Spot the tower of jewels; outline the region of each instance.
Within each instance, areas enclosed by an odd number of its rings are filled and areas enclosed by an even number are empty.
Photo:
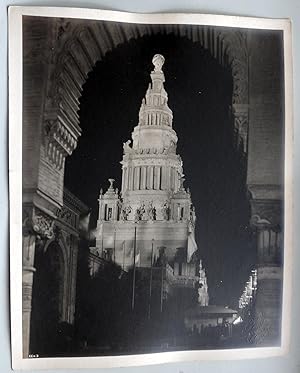
[[[165,60],[162,55],[156,54],[152,60],[154,68],[150,75],[151,80],[140,107],[138,124],[134,128],[130,139],[123,144],[122,175],[122,183],[120,191],[114,187],[114,179],[109,179],[109,186],[106,192],[100,191],[99,202],[99,213],[96,232],[96,246],[93,250],[97,255],[106,260],[113,261],[122,267],[123,271],[128,271],[133,265],[141,271],[156,265],[166,265],[176,285],[180,284],[198,289],[199,301],[200,305],[204,306],[208,305],[208,295],[205,271],[202,267],[195,238],[195,228],[196,216],[190,193],[184,186],[183,162],[177,151],[177,135],[172,126],[173,114],[168,105],[168,96],[164,86],[165,78],[162,68]]]

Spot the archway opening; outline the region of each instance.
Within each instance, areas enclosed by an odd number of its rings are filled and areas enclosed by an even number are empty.
[[[255,261],[255,248],[249,239],[249,209],[246,191],[246,164],[244,155],[237,149],[230,107],[232,100],[232,74],[230,69],[220,65],[200,44],[172,34],[166,35],[158,34],[130,40],[107,53],[95,66],[83,88],[79,112],[82,134],[75,152],[66,161],[65,185],[93,209],[91,223],[95,226],[98,213],[97,201],[100,188],[107,189],[109,176],[116,179],[116,186],[121,187],[121,175],[122,143],[130,138],[133,127],[137,124],[139,108],[149,83],[149,73],[153,68],[151,61],[154,54],[159,53],[163,54],[166,60],[164,70],[166,79],[165,86],[169,96],[169,104],[174,116],[173,126],[178,136],[178,153],[182,156],[186,181],[185,186],[190,188],[197,215],[196,239],[207,270],[211,303],[237,307],[238,298],[248,274]]]
[[[34,321],[32,329],[31,351],[38,352],[40,356],[52,356],[61,351],[58,343],[60,330],[59,327],[63,317],[64,288],[64,282],[65,266],[62,249],[58,243],[55,241],[46,246],[46,251],[41,250],[37,250],[35,260],[36,273],[34,278],[33,291],[32,318]]]

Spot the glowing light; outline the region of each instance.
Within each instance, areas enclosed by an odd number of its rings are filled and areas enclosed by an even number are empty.
[[[243,318],[242,320],[241,316],[237,317],[233,322],[233,325],[237,325],[243,322]]]

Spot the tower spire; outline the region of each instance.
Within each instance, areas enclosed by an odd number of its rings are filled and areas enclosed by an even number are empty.
[[[172,126],[173,114],[167,103],[168,99],[168,95],[164,88],[165,77],[162,69],[165,59],[161,54],[157,54],[153,57],[152,61],[154,68],[150,75],[151,79],[145,97],[142,101],[139,114],[139,126]]]

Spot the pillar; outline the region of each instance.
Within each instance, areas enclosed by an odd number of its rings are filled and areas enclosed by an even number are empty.
[[[135,168],[134,167],[130,167],[130,188],[128,189],[133,190],[134,190],[134,172]]]
[[[152,190],[153,189],[154,177],[154,166],[150,166],[149,169],[149,180],[148,189]]]
[[[174,174],[174,169],[172,166],[170,169],[170,189],[172,190],[176,189],[175,188],[174,179],[175,181]]]
[[[23,213],[23,222],[22,253],[23,254],[22,261],[22,328],[23,350],[23,357],[27,359],[30,352],[30,340],[32,301],[32,289],[35,270],[34,266],[35,252],[38,244],[40,245],[44,239],[51,239],[54,235],[53,226],[54,228],[54,220],[45,213],[33,207],[26,209]]]
[[[160,171],[161,167],[159,166],[154,166],[154,178],[153,187],[155,190],[159,190],[160,188],[160,178],[161,176]]]
[[[257,246],[257,288],[254,311],[255,327],[253,339],[256,345],[265,346],[272,346],[280,344],[281,328],[282,300],[282,286],[283,274],[282,263],[283,265],[282,255],[283,247],[281,215],[282,214],[281,203],[279,200],[252,200],[251,204],[252,212],[256,213],[252,215],[251,222],[256,234]]]
[[[138,166],[134,169],[136,170],[135,175],[135,190],[139,190],[140,188],[140,180],[141,172],[141,168],[142,167]]]
[[[162,190],[166,190],[167,189],[167,185],[166,182],[167,178],[166,176],[167,170],[166,166],[162,166],[161,169],[161,188]]]
[[[123,167],[122,178],[122,191],[125,191],[127,188],[127,167]]]
[[[169,166],[167,166],[166,173],[166,189],[169,190],[171,189],[171,167]]]
[[[127,176],[126,180],[127,180],[126,182],[127,188],[125,189],[130,190],[130,172],[131,168],[129,167],[127,167]]]
[[[141,188],[139,189],[145,190],[146,188],[146,180],[147,168],[146,166],[142,166],[141,169]]]
[[[35,248],[36,238],[35,234],[26,233],[23,237],[23,255],[22,278],[22,322],[23,344],[23,357],[27,359],[29,354],[30,334],[30,325],[32,305],[32,294],[33,278],[35,270],[34,265]]]

